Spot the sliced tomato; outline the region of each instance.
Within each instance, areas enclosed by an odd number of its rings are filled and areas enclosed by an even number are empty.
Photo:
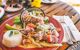
[[[52,37],[51,36],[53,35],[47,35],[47,40],[48,42],[52,42]]]
[[[47,40],[48,42],[52,42],[53,43],[58,41],[58,38],[54,35],[47,35]]]
[[[30,24],[27,24],[27,26],[34,28],[37,26],[32,23],[28,23]]]

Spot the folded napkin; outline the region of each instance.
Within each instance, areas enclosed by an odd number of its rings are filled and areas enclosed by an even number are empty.
[[[71,40],[70,43],[74,42],[79,41],[80,41],[80,33],[77,28],[76,28],[74,24],[70,18],[69,16],[53,16],[53,18],[54,18],[60,22],[64,30],[64,35],[63,42],[70,42],[67,40]],[[62,23],[65,22],[65,24]],[[71,42],[71,41],[72,41],[73,42]]]
[[[76,41],[80,41],[80,33],[72,21],[69,16],[65,16],[64,20],[67,25],[70,29],[72,34],[74,37]]]

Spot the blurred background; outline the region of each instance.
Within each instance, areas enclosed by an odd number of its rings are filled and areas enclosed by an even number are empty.
[[[80,15],[80,0],[60,0],[62,1],[69,4],[69,5],[73,6],[73,8],[77,10],[79,13]]]

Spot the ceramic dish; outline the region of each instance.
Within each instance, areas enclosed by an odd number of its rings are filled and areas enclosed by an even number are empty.
[[[5,12],[3,8],[1,6],[0,8],[0,19],[4,14]]]
[[[8,19],[1,24],[0,27],[1,28],[0,31],[1,35],[0,33],[0,41],[1,45],[0,46],[4,46],[0,48],[6,48],[8,50],[55,50],[59,47],[62,46],[62,42],[64,34],[64,33],[63,29],[61,25],[58,21],[51,17],[45,16],[46,17],[42,16],[42,13],[38,11],[24,11],[21,15],[21,19],[20,16],[15,16]]]
[[[57,46],[58,47],[45,48],[25,48],[19,47],[9,48],[5,47],[2,43],[0,46],[3,46],[0,48],[2,48],[6,50],[12,50],[10,49],[15,50],[53,50],[51,49],[55,50],[59,47]],[[13,24],[13,19],[14,17],[7,19],[6,21],[1,24],[0,29],[1,27],[0,32],[0,43],[1,43],[3,36],[5,30],[6,30],[5,26],[6,24],[13,25],[14,23]],[[50,20],[57,28],[61,28],[61,31],[59,33],[59,41],[57,42],[62,43],[62,41],[64,34],[62,33],[64,33],[61,25],[59,24],[61,23],[56,22],[58,21],[52,18],[49,18],[52,20]],[[7,49],[5,49],[5,48],[6,48]]]
[[[42,0],[42,3],[50,4],[55,3],[59,0]]]
[[[20,10],[24,7],[22,5],[18,4],[17,6],[19,7],[15,8],[17,7],[12,7],[8,6],[6,7],[5,11],[10,12],[15,12]]]

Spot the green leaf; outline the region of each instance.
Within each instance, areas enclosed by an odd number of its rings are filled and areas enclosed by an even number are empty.
[[[14,20],[14,24],[20,24],[21,23],[20,18],[21,17],[15,17]]]
[[[50,21],[47,19],[43,21],[46,23],[48,23]]]

